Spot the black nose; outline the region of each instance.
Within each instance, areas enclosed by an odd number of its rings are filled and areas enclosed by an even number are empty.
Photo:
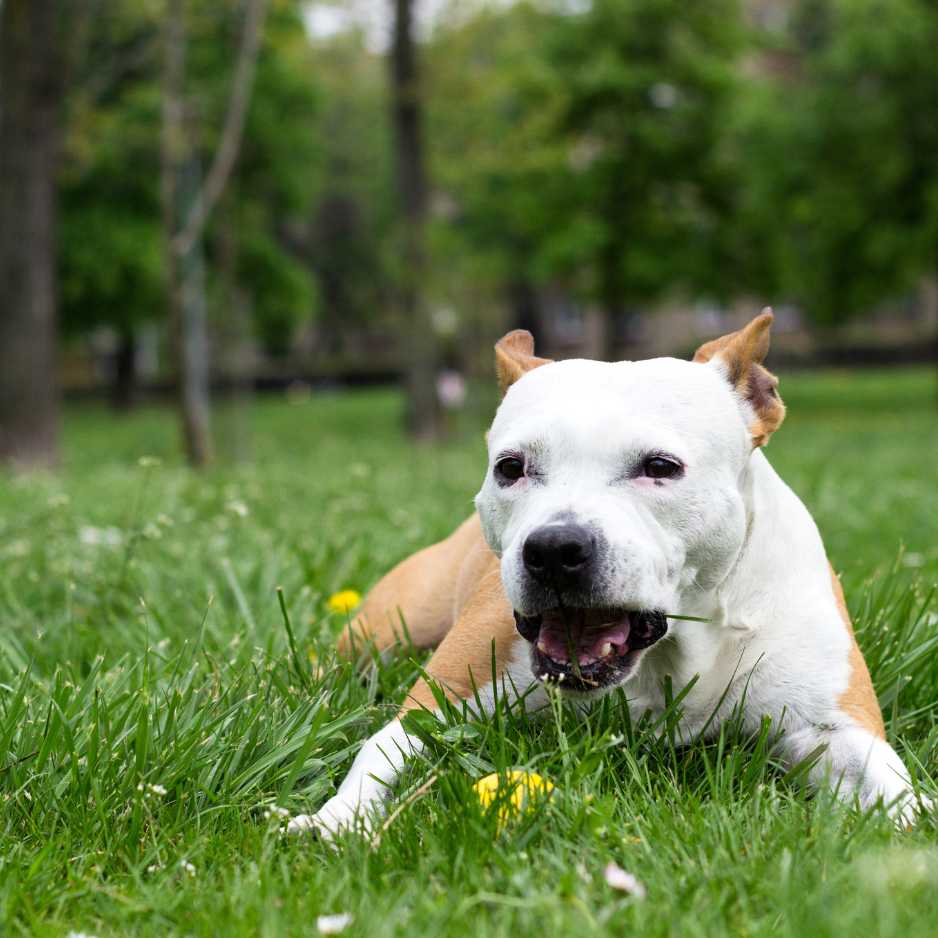
[[[555,524],[537,528],[525,540],[522,551],[522,558],[526,569],[531,576],[540,582],[558,587],[574,585],[584,578],[590,567],[594,552],[594,539],[589,530],[581,525],[571,524]]]

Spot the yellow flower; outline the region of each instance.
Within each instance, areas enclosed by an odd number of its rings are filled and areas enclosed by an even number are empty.
[[[328,598],[327,605],[330,611],[343,614],[347,614],[360,604],[361,600],[361,595],[356,591],[352,589],[346,589],[335,593]]]
[[[553,783],[536,773],[519,770],[511,770],[506,775],[490,774],[475,783],[474,790],[483,807],[488,808],[494,803],[499,803],[498,817],[500,827],[512,817],[528,811],[538,799],[548,797],[554,788]]]

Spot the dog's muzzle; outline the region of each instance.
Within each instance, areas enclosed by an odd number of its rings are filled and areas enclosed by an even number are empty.
[[[603,607],[551,609],[533,616],[525,616],[514,612],[518,633],[532,644],[532,671],[539,680],[557,685],[566,690],[587,693],[622,682],[629,676],[642,652],[657,642],[668,632],[667,617],[662,612]]]

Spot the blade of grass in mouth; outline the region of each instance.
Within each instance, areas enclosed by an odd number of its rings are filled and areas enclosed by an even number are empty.
[[[698,622],[705,623],[711,623],[713,619],[702,617],[682,615],[667,613],[662,614],[667,618],[677,620]]]

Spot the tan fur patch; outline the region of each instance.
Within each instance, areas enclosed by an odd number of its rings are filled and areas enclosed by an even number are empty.
[[[486,569],[456,622],[426,666],[428,675],[443,688],[448,698],[454,702],[471,699],[476,689],[501,678],[518,635],[515,626],[512,608],[505,595],[501,581],[498,559],[489,552]],[[416,707],[435,708],[435,699],[426,680],[420,679],[411,690],[401,709],[402,713]],[[492,664],[494,642],[495,674]]]
[[[832,586],[837,606],[850,637],[851,645],[849,664],[850,668],[850,676],[847,688],[838,700],[839,707],[858,724],[878,738],[885,739],[885,729],[881,711],[865,660],[856,641],[853,628],[846,605],[843,590],[839,579],[831,566]]]
[[[361,609],[350,626],[343,630],[336,645],[340,658],[351,659],[361,654],[369,640],[380,653],[404,641],[404,623],[411,642],[418,648],[432,647],[440,642],[453,624],[460,591],[468,581],[458,575],[468,559],[478,564],[490,552],[484,541],[478,516],[474,514],[446,539],[408,557],[382,578],[368,594]]]
[[[785,407],[777,392],[778,379],[761,365],[769,351],[769,336],[774,314],[767,309],[742,329],[706,343],[699,347],[693,358],[694,362],[705,363],[717,357],[726,365],[728,379],[738,393],[752,405],[755,417],[750,429],[754,447],[764,446],[784,419]]]
[[[496,372],[502,394],[506,393],[509,387],[529,371],[546,364],[550,364],[552,360],[534,356],[534,339],[530,332],[523,330],[515,330],[508,333],[495,344]]]

